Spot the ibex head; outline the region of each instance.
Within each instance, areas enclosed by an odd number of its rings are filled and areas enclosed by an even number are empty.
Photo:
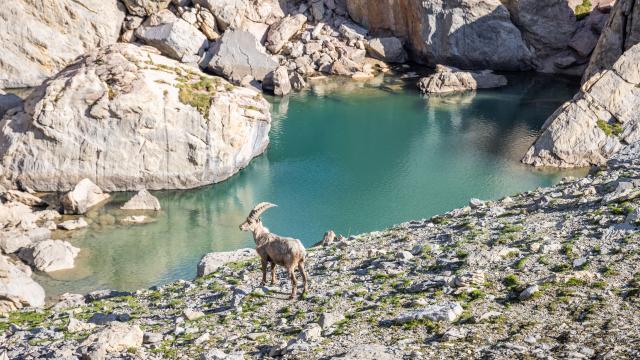
[[[278,206],[271,203],[266,202],[262,202],[254,207],[254,208],[250,213],[246,219],[239,227],[241,231],[254,231],[257,225],[262,224],[260,217],[261,214],[265,212],[265,211],[270,208]]]

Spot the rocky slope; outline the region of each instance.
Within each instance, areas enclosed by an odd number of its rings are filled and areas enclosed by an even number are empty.
[[[117,0],[25,0],[4,2],[0,8],[0,43],[2,47],[0,54],[0,88],[37,86],[72,62],[79,56],[95,48],[115,43],[118,39],[125,14],[124,6]]]
[[[483,358],[601,358],[630,359],[639,357],[640,274],[638,268],[640,239],[637,231],[640,224],[640,143],[621,151],[607,167],[580,180],[567,179],[560,184],[489,202],[472,199],[469,206],[432,218],[405,223],[387,230],[343,239],[309,250],[310,293],[295,301],[287,300],[289,281],[281,272],[274,286],[261,286],[258,260],[253,258],[211,269],[212,273],[192,281],[182,281],[129,294],[101,290],[86,296],[66,295],[61,302],[46,310],[24,309],[13,313],[1,324],[0,347],[11,358],[108,358],[152,359],[171,358],[234,359],[272,357],[316,359]]]
[[[116,44],[89,53],[35,91],[22,106],[7,113],[1,124],[0,151],[3,155],[0,175],[10,188],[18,184],[39,191],[68,191],[81,179],[90,178],[101,188],[108,191],[191,188],[221,181],[229,177],[248,164],[251,159],[264,151],[267,145],[271,119],[269,105],[257,91],[232,85],[221,78],[210,76],[162,56],[152,49],[128,44]]]
[[[634,13],[640,11],[640,1],[620,1],[615,5],[611,17],[597,46],[596,51],[585,76],[591,75],[583,84],[579,93],[569,102],[565,104],[548,119],[543,127],[543,132],[524,157],[523,162],[537,166],[575,167],[603,163],[623,147],[638,140],[640,135],[638,127],[640,119],[636,110],[640,100],[640,44],[640,28],[632,20]]]

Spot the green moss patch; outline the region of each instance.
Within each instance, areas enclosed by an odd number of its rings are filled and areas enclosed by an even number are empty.
[[[612,124],[601,119],[597,119],[597,126],[608,136],[616,136],[620,135],[623,131],[622,127],[620,123],[616,122]]]
[[[575,11],[575,15],[578,21],[584,18],[590,14],[591,12],[592,5],[590,0],[583,0],[581,4],[576,7]]]

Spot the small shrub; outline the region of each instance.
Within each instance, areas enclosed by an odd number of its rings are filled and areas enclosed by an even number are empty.
[[[623,130],[621,124],[617,122],[611,124],[608,122],[598,118],[597,122],[597,126],[608,136],[617,136],[622,133]]]
[[[513,287],[519,285],[519,283],[520,283],[518,278],[515,274],[511,274],[506,276],[505,277],[503,280],[504,285],[508,287]]]
[[[211,104],[211,96],[207,93],[202,93],[196,92],[186,87],[182,87],[179,92],[179,99],[182,103],[190,105],[197,109],[203,116],[208,116],[209,111]]]
[[[527,257],[525,256],[516,261],[513,266],[515,270],[516,269],[522,269],[526,263]]]

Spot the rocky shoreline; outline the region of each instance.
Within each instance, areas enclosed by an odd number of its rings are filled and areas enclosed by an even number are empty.
[[[323,359],[335,357],[346,359],[461,358],[635,358],[640,355],[639,341],[640,276],[636,265],[639,259],[640,191],[640,143],[625,148],[604,168],[594,170],[584,179],[566,179],[556,186],[534,190],[495,201],[471,200],[469,206],[430,218],[404,223],[387,230],[337,240],[309,250],[308,271],[310,279],[310,294],[295,301],[287,300],[289,281],[279,270],[276,286],[261,286],[258,260],[247,251],[230,255],[234,261],[209,263],[203,277],[130,293],[100,291],[84,295],[65,295],[61,302],[47,309],[24,309],[12,312],[1,324],[0,347],[11,358],[159,359],[168,358],[236,359],[269,357]]]

